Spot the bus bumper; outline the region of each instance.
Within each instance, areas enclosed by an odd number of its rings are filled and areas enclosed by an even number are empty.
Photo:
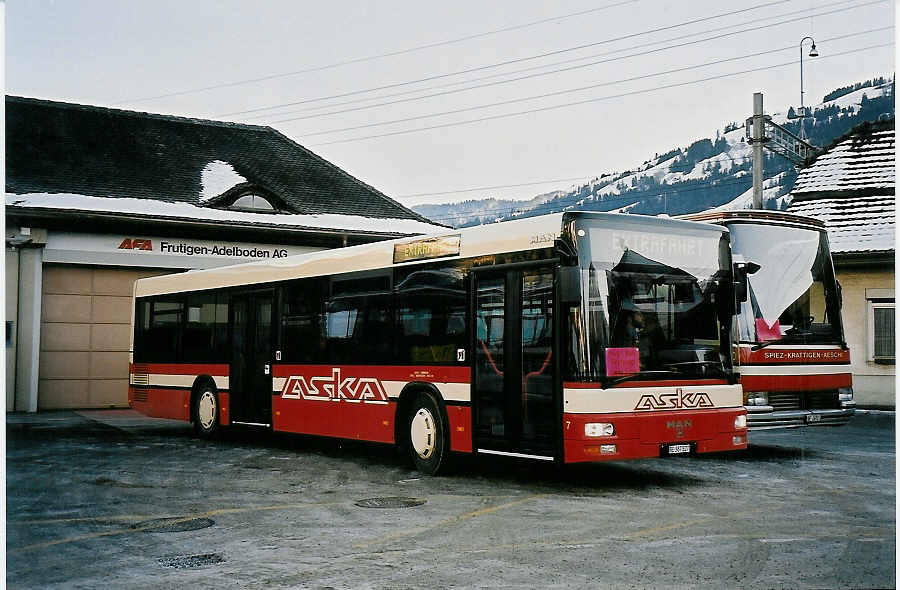
[[[569,463],[606,461],[659,457],[670,455],[674,444],[679,452],[687,446],[690,451],[684,454],[693,454],[739,450],[747,448],[747,428],[735,428],[736,419],[746,414],[744,407],[697,411],[672,411],[649,414],[645,412],[635,412],[608,414],[564,414],[564,462]],[[612,436],[586,437],[585,424],[612,423],[616,431]]]

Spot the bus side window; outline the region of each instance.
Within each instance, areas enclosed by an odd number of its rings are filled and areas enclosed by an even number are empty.
[[[216,325],[216,294],[211,292],[189,295],[187,301],[187,311],[183,337],[183,354],[185,362],[200,363],[210,362],[215,360],[214,338]]]
[[[455,268],[419,267],[400,275],[395,290],[397,309],[397,354],[399,362],[413,364],[455,364],[457,360],[457,350],[466,346],[466,295],[463,272]]]
[[[331,288],[332,292],[325,305],[322,330],[327,342],[327,355],[330,362],[336,364],[362,364],[390,362],[393,357],[392,304],[390,293],[390,275],[380,274],[375,276],[354,276],[333,280]]]
[[[319,278],[311,278],[295,281],[285,288],[282,318],[282,349],[284,362],[325,362],[325,340],[320,323],[323,301],[322,290],[323,280]]]
[[[146,360],[150,362],[184,362],[181,358],[181,336],[184,307],[183,300],[168,297],[164,299],[156,299],[151,302],[149,324],[145,340]]]
[[[133,353],[135,362],[146,362],[148,346],[145,341],[150,327],[150,320],[151,302],[145,299],[135,301],[134,345]]]

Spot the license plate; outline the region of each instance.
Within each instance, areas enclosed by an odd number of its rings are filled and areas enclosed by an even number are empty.
[[[689,444],[675,444],[667,446],[667,451],[669,455],[690,453],[691,447]]]
[[[806,422],[809,423],[820,422],[821,420],[821,415],[817,414],[810,414],[806,416]]]

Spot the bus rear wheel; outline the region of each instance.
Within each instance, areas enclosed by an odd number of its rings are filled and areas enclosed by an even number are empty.
[[[408,418],[408,425],[409,447],[411,456],[416,468],[421,472],[430,475],[438,473],[445,461],[448,452],[444,421],[439,406],[433,397],[426,393],[419,393],[413,403]]]
[[[193,412],[194,419],[193,423],[195,433],[203,438],[210,438],[219,432],[219,413],[220,413],[218,396],[212,388],[204,387],[195,398]]]

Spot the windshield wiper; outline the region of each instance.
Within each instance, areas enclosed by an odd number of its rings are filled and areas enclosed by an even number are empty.
[[[694,367],[701,367],[701,372],[703,377],[708,377],[706,367],[714,368],[717,376],[728,376],[720,361],[689,361],[685,362],[672,363],[665,365],[668,367],[672,367],[673,370],[679,373],[684,373],[688,371],[683,370]]]
[[[609,382],[609,386],[613,386],[625,382],[644,377],[651,377],[659,375],[671,375],[674,371],[664,370],[647,370],[621,377],[620,377]]]
[[[756,344],[755,346],[751,347],[751,351],[756,351],[769,346],[773,344],[779,343],[783,343],[783,339],[781,340],[772,340],[761,343]]]

